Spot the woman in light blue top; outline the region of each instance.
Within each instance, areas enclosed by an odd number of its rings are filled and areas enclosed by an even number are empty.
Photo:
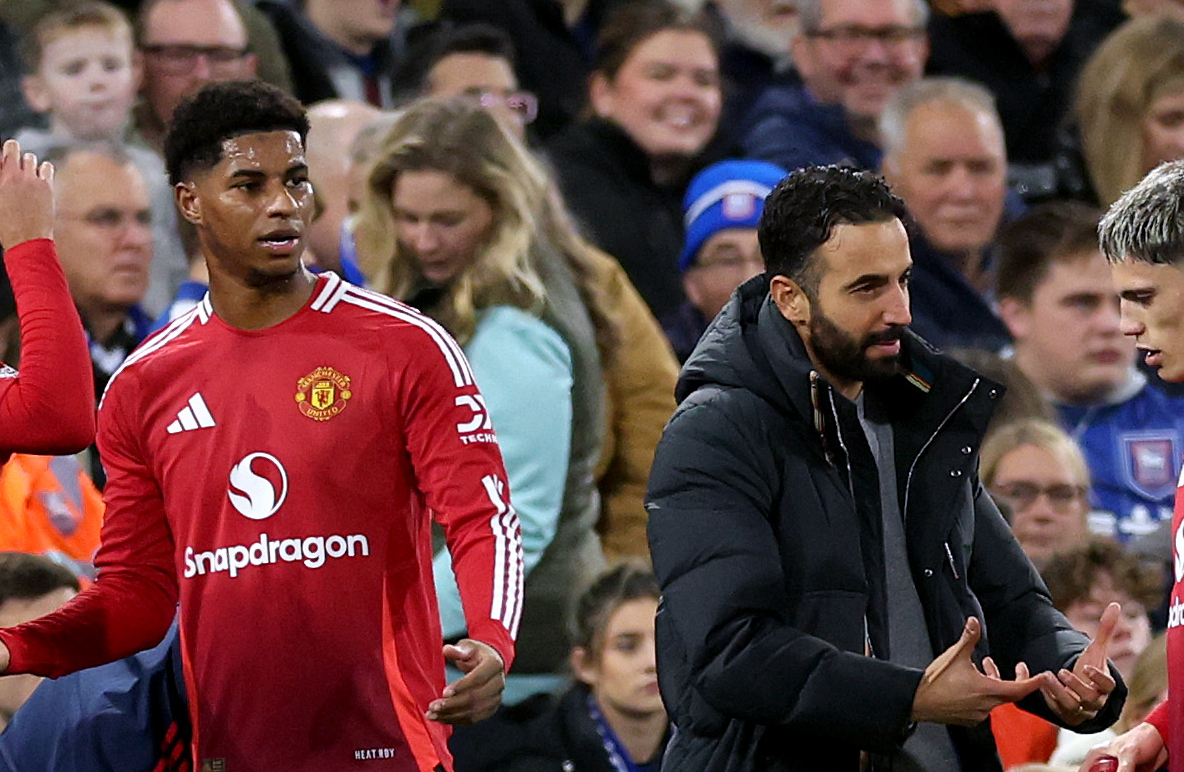
[[[465,102],[423,102],[412,104],[392,126],[368,176],[367,194],[355,229],[359,258],[374,287],[431,315],[459,340],[473,367],[486,402],[457,429],[479,441],[497,440],[505,459],[512,501],[521,521],[526,574],[524,607],[514,672],[507,684],[506,703],[562,684],[566,658],[564,627],[579,593],[605,565],[594,526],[600,509],[592,472],[604,435],[604,402],[599,343],[615,334],[596,309],[583,250],[590,249],[573,231],[562,214],[545,171],[486,111]],[[445,640],[463,635],[465,624],[447,552],[439,552],[434,563]]]

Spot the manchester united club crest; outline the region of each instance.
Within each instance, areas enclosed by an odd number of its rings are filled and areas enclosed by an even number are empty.
[[[327,421],[344,410],[352,396],[350,388],[351,379],[331,367],[322,366],[298,380],[295,401],[302,414],[316,421]]]

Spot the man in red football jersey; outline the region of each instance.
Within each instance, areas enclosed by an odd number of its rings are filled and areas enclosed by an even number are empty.
[[[1098,228],[1102,250],[1111,264],[1111,275],[1120,298],[1121,331],[1134,339],[1140,354],[1165,382],[1184,382],[1184,218],[1181,214],[1181,203],[1184,199],[1184,161],[1161,164],[1111,206]],[[1178,484],[1172,526],[1173,575],[1167,628],[1169,696],[1147,719],[1100,749],[1092,750],[1081,769],[1085,770],[1104,755],[1118,757],[1118,772],[1151,772],[1165,766],[1172,772],[1184,772],[1184,553],[1184,484]]]
[[[194,765],[207,770],[452,770],[445,724],[479,721],[498,707],[521,611],[521,536],[494,440],[466,443],[459,432],[481,400],[464,354],[440,327],[410,308],[326,274],[317,277],[304,270],[300,255],[313,204],[304,155],[307,118],[296,100],[258,81],[209,84],[177,109],[164,148],[179,210],[198,230],[210,275],[210,293],[199,305],[147,340],[114,375],[100,405],[99,446],[109,473],[97,583],[64,608],[40,620],[0,631],[0,667],[54,676],[122,657],[160,641],[180,600],[182,658],[193,726]],[[444,525],[472,637],[443,648],[431,569],[430,517]],[[466,675],[445,688],[445,657]]]
[[[17,141],[7,140],[0,151],[0,245],[17,308],[20,330],[22,367],[20,371],[0,364],[0,463],[12,452],[63,454],[76,452],[90,445],[94,435],[94,385],[86,339],[51,238],[54,219],[52,164],[39,164],[33,153],[22,154]]]

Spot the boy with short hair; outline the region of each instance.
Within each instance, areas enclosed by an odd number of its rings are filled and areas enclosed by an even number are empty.
[[[42,142],[67,143],[82,141],[123,141],[126,136],[140,78],[140,65],[134,53],[131,25],[119,9],[101,0],[93,0],[74,7],[50,11],[39,20],[22,42],[22,57],[26,73],[21,84],[26,100],[38,113],[49,114],[49,132],[27,129],[18,139],[29,149]]]
[[[188,274],[188,264],[176,228],[177,219],[162,161],[130,132],[132,111],[141,77],[139,57],[135,52],[132,29],[122,10],[102,0],[87,0],[82,3],[46,12],[32,27],[21,44],[22,58],[26,74],[22,83],[24,95],[33,109],[48,116],[49,129],[26,128],[16,136],[22,147],[43,156],[53,148],[91,142],[136,143],[125,148],[148,186],[152,203],[154,252],[150,285],[142,305],[153,317],[161,312]]]

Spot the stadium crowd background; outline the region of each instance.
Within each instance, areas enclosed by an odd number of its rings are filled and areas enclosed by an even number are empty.
[[[526,614],[500,723],[457,733],[457,769],[500,769],[581,750],[531,744],[571,720],[603,755],[595,728],[604,722],[631,741],[624,750],[644,769],[657,769],[667,728],[654,677],[652,615],[657,592],[647,575],[644,490],[654,447],[672,410],[676,372],[734,287],[763,268],[754,233],[764,197],[785,173],[809,164],[846,164],[881,171],[911,210],[913,329],[1010,388],[982,454],[982,478],[1064,613],[1087,633],[1110,600],[1125,611],[1110,652],[1133,690],[1120,726],[1134,725],[1166,689],[1163,645],[1153,635],[1165,626],[1171,504],[1184,455],[1184,395],[1143,372],[1119,326],[1118,303],[1095,238],[1099,213],[1159,162],[1184,157],[1184,3],[1173,0],[837,0],[145,0],[0,0],[0,137],[16,139],[57,166],[55,240],[89,340],[98,393],[136,344],[205,294],[204,263],[195,239],[176,215],[160,155],[164,125],[180,99],[208,81],[258,77],[289,90],[311,108],[308,158],[320,215],[307,234],[307,264],[384,292],[439,319],[471,358],[506,460],[527,556]],[[76,457],[14,456],[0,471],[0,555],[0,625],[11,625],[59,606],[90,579],[102,512],[103,468],[94,448]],[[1007,705],[992,718],[1005,765],[1079,762],[1088,746]],[[465,632],[446,553],[435,564],[446,636]],[[12,291],[0,291],[0,355],[18,366],[19,340]],[[0,721],[8,723],[38,682],[0,678]]]

